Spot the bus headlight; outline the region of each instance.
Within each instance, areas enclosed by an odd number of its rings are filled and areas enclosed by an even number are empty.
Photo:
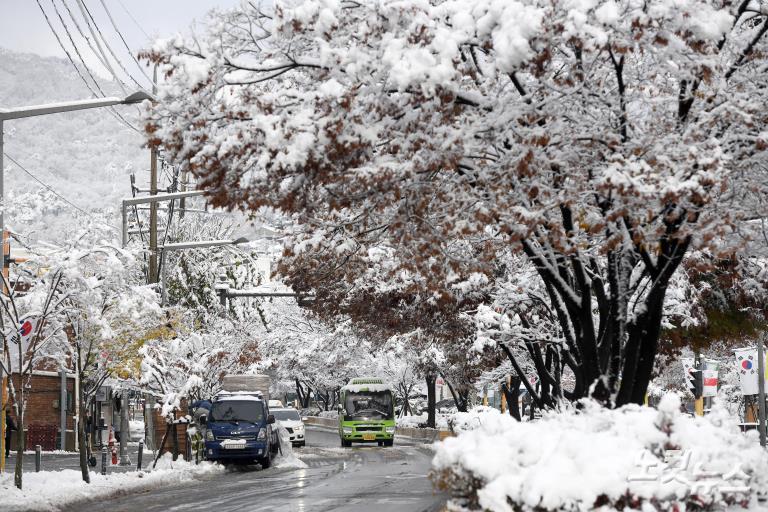
[[[394,426],[387,426],[385,429],[386,433],[389,434],[394,434],[396,429],[396,427]]]

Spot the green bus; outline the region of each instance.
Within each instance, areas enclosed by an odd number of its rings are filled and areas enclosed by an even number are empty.
[[[339,433],[342,447],[350,447],[353,442],[370,443],[376,442],[380,446],[392,447],[394,441],[395,429],[394,397],[391,389],[381,378],[352,378],[349,383],[340,389],[340,401],[338,406],[339,418]]]

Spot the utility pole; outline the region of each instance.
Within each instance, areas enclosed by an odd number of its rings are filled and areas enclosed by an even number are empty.
[[[123,466],[131,464],[127,451],[127,446],[130,435],[130,431],[128,415],[129,402],[128,395],[128,389],[123,389],[121,393],[120,429],[120,444],[119,451],[120,455],[119,464]]]
[[[762,336],[760,336],[757,341],[758,349],[758,401],[759,399],[758,407],[759,421],[758,425],[759,431],[760,445],[764,447],[766,446],[766,414],[765,391],[765,363],[763,341]]]
[[[187,177],[187,171],[186,167],[183,167],[181,173],[181,178],[179,191],[184,193],[187,189],[186,183]],[[185,212],[186,202],[186,198],[182,197],[180,200],[179,219],[184,218]]]
[[[7,381],[2,368],[0,368],[0,473],[5,472],[5,439],[6,417],[7,412],[6,409],[7,400],[6,391],[8,386]],[[3,275],[7,278],[9,274],[5,267],[10,255],[10,246],[6,243],[7,233],[3,228],[2,245],[2,256],[0,262]],[[2,153],[3,149],[2,144],[2,136],[0,136],[0,176],[2,173]],[[0,343],[0,358],[4,357],[3,347]],[[2,212],[0,209],[0,226],[4,226],[2,219]],[[0,179],[0,197],[2,197],[2,179]],[[3,294],[7,294],[4,281],[2,287]],[[0,132],[2,129],[2,120],[0,120]]]
[[[66,370],[62,367],[60,370],[60,401],[59,405],[60,413],[60,448],[62,451],[66,451],[66,434],[67,400],[67,385],[66,381],[67,375]]]
[[[157,217],[157,203],[152,202],[150,206],[150,235],[149,248],[150,250],[148,276],[148,283],[153,284],[158,282],[158,260]],[[157,149],[154,145],[151,147],[150,188],[150,195],[157,195],[157,183],[158,179],[157,164]],[[156,95],[157,65],[155,65],[153,75],[153,96]]]

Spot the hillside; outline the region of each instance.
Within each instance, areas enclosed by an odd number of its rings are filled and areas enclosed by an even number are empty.
[[[140,183],[148,182],[149,151],[143,147],[142,136],[119,122],[105,108],[5,122],[5,152],[73,203],[87,210],[100,210],[99,217],[111,216],[116,212],[119,199],[130,194],[129,175],[135,171]],[[68,60],[13,52],[0,48],[0,107],[6,108],[93,97]],[[16,210],[25,210],[27,206],[14,206],[14,200],[22,198],[25,205],[32,200],[25,192],[36,192],[44,189],[6,158],[5,163],[5,193],[10,205],[5,224],[21,232],[37,232],[36,238],[55,239],[66,235],[59,227],[67,224],[77,211],[62,201],[57,207],[46,209],[45,222],[41,223],[31,215],[11,215]],[[137,107],[117,107],[123,116],[137,126]],[[108,95],[121,96],[121,91],[115,84],[102,80],[102,87]],[[54,195],[34,195],[48,202]]]

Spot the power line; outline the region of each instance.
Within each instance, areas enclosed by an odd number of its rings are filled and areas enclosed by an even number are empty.
[[[99,36],[104,44],[105,47],[115,61],[122,70],[141,90],[145,88],[134,78],[114,52],[101,30],[87,5],[84,0],[78,0],[87,13],[97,31]]]
[[[54,28],[47,14],[41,5],[40,0],[36,0],[37,4],[45,18],[48,25],[55,37],[59,45],[66,55],[80,77],[85,84],[94,96],[100,96],[94,90],[82,74],[72,58],[71,55],[64,45],[59,36],[57,31]],[[99,88],[98,83],[94,80],[96,87]],[[90,72],[86,65],[86,71]],[[75,51],[79,54],[76,46]],[[92,74],[91,77],[93,79]]]
[[[148,40],[152,39],[142,27],[130,12],[125,6],[121,0],[117,0],[118,2],[126,13],[143,34],[145,35]]]
[[[107,56],[101,47],[101,45],[89,21],[84,4],[81,0],[74,0],[79,7],[83,17],[86,26],[93,37],[96,46],[104,59],[104,62],[108,70],[115,79],[125,95],[127,91],[125,88],[123,83],[117,75],[112,67],[109,63]]]
[[[69,39],[77,56],[99,92],[101,96],[106,96],[104,92],[86,64],[80,52],[78,47],[73,38],[63,18],[56,5],[54,0],[51,0],[51,4],[53,7],[63,27],[65,32]],[[60,46],[64,49],[63,44],[59,38],[57,33],[55,33],[59,42]],[[89,87],[92,93],[97,96],[99,95]],[[53,31],[54,30],[50,22],[49,25]],[[41,9],[42,10],[39,0],[37,2]],[[46,13],[43,11],[44,15]],[[79,31],[79,25],[78,28]]]
[[[66,0],[61,0],[62,4],[66,9],[69,16],[81,37],[85,40],[92,52],[100,63],[106,68],[107,66],[102,57],[93,46],[90,38],[85,34],[80,25],[69,6]],[[53,0],[51,0],[52,4],[58,15],[63,25],[68,32],[66,25]],[[72,40],[71,35],[69,40]]]
[[[6,157],[13,163],[37,182],[67,204],[84,214],[90,216],[91,214],[87,211],[73,203],[58,192],[51,186],[44,182],[39,178],[23,166],[16,160],[7,153],[3,152],[4,156]]]
[[[87,211],[73,203],[58,192],[51,186],[44,182],[39,178],[23,166],[16,160],[7,153],[3,151],[3,155],[7,158],[24,172],[57,197],[70,206],[85,215],[93,221],[111,229],[117,231],[116,227],[106,223],[94,217],[92,213]]]
[[[59,45],[76,71],[80,78],[92,94],[97,97],[102,97],[106,96],[101,89],[98,83],[88,67],[82,58],[77,47],[72,40],[71,36],[65,24],[65,30],[73,43],[74,48],[83,65],[84,68],[94,82],[94,84],[101,94],[97,93],[89,83],[80,70],[55,29],[48,15],[42,6],[40,0],[36,0],[37,4]],[[138,129],[121,116],[113,107],[109,107],[108,112],[120,122],[138,133],[143,133]],[[64,23],[62,17],[52,0],[51,0],[53,6],[63,25]]]
[[[107,6],[105,0],[100,0],[103,7],[114,29],[120,38],[129,54],[144,77],[151,83],[155,85],[152,79],[150,79],[146,72],[133,54],[124,37],[122,33],[119,29],[112,16],[110,11]]]

